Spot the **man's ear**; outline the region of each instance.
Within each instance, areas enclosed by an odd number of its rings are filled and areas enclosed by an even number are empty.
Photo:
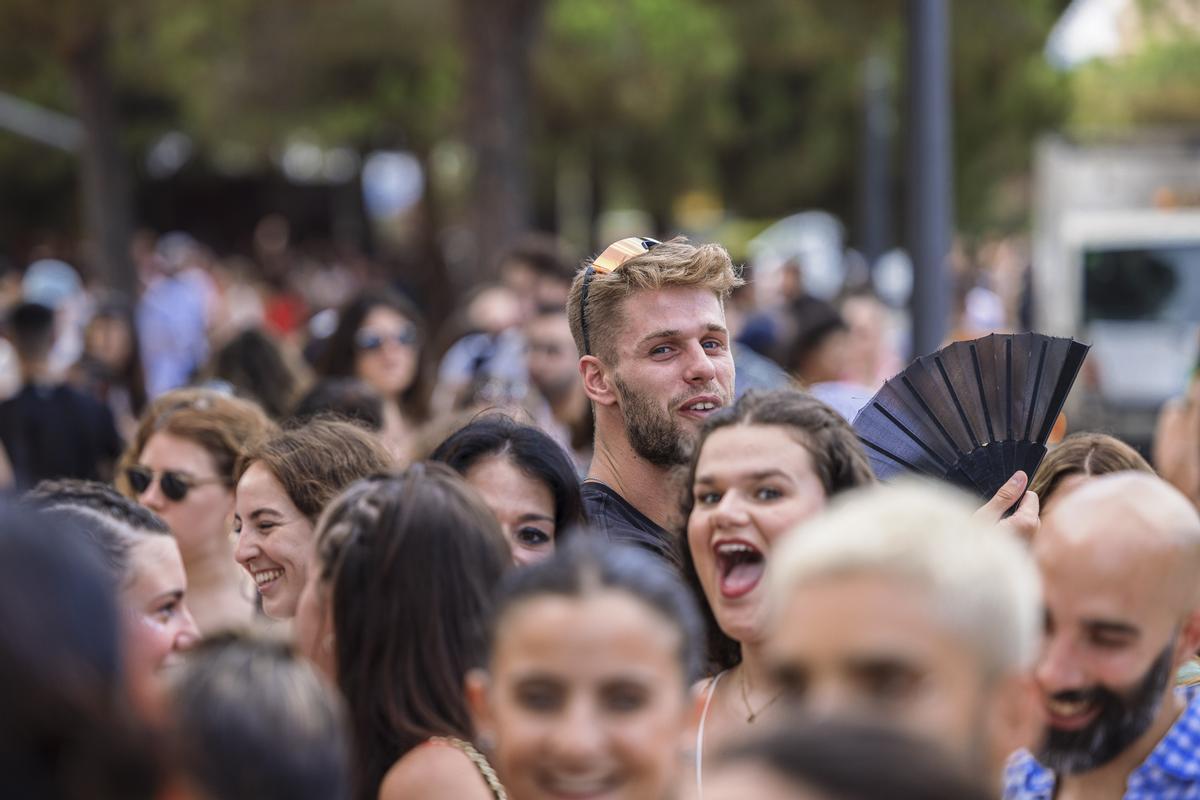
[[[1191,658],[1200,655],[1200,609],[1194,609],[1185,619],[1180,635],[1182,651],[1177,659],[1176,669]]]
[[[579,368],[585,392],[591,401],[604,406],[617,405],[617,396],[615,386],[607,367],[595,356],[588,355],[580,358]]]

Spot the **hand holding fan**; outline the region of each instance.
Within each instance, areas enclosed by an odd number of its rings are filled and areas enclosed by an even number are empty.
[[[1019,469],[1032,478],[1046,451],[1046,442],[1088,351],[1088,346],[1070,339],[1027,333],[1023,334],[993,334],[973,341],[957,342],[917,360],[887,382],[863,408],[853,422],[878,478],[884,481],[904,472],[914,472],[949,481],[988,499]]]

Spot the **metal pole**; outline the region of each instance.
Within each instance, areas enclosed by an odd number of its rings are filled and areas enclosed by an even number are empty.
[[[869,268],[874,266],[875,262],[891,245],[889,220],[891,203],[890,168],[892,118],[889,65],[883,56],[876,52],[867,56],[864,65],[864,104],[862,150],[862,166],[860,176],[860,239],[862,252]]]
[[[914,283],[912,300],[914,356],[931,353],[942,344],[949,324],[951,290],[948,260],[953,226],[951,126],[949,44],[949,16],[947,0],[908,0],[909,124],[908,153],[908,221],[909,247],[914,267]]]

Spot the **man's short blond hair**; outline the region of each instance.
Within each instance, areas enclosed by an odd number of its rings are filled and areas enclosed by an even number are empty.
[[[990,679],[1032,667],[1038,654],[1042,633],[1041,580],[1029,549],[1008,532],[973,519],[973,502],[956,490],[941,485],[910,482],[857,490],[841,495],[828,512],[790,533],[771,556],[769,568],[770,604],[776,617],[797,588],[831,578],[872,575],[905,581],[929,593],[930,605],[946,628],[972,648]]]
[[[711,290],[722,304],[733,289],[744,283],[725,248],[715,243],[692,245],[683,237],[676,237],[626,261],[610,273],[593,272],[588,288],[586,313],[589,352],[611,366],[617,359],[616,337],[625,321],[622,312],[623,301],[636,293],[674,287],[701,288]],[[568,321],[580,356],[589,354],[584,341],[581,299],[590,261],[585,262],[574,278],[567,302]]]

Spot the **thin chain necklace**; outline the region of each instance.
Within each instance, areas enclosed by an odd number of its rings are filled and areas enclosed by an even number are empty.
[[[740,678],[741,697],[747,712],[746,723],[753,724],[761,713],[765,711],[781,698],[782,692],[777,693],[761,707],[758,710],[754,710],[751,705],[749,699],[747,683],[745,675],[745,670],[743,669]]]

